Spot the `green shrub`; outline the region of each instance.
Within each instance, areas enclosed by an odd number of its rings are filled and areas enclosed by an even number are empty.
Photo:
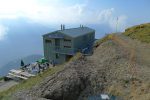
[[[0,77],[0,81],[4,79],[4,77]]]

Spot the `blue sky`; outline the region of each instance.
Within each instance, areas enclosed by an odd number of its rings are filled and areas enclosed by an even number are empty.
[[[43,54],[42,35],[48,32],[60,29],[60,24],[65,24],[66,28],[75,27],[79,27],[80,24],[96,29],[96,38],[99,38],[103,36],[107,33],[116,32],[116,23],[118,18],[118,31],[124,31],[128,27],[139,24],[146,23],[150,22],[150,0],[0,0],[0,66],[8,61],[22,57],[34,54]]]

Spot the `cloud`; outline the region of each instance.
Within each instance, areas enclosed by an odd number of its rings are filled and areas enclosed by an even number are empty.
[[[99,19],[100,23],[107,24],[114,30],[123,31],[127,26],[126,19],[127,21],[127,16],[125,15],[115,15],[115,9],[113,8],[109,8],[111,9],[106,9],[101,11],[98,16],[98,21]]]
[[[105,24],[112,28],[114,30],[116,29],[117,17],[118,19],[118,31],[122,31],[126,28],[127,24],[126,22],[127,18],[127,16],[125,15],[117,15],[115,9],[113,8],[106,9],[93,11],[94,10],[89,9],[89,5],[85,4],[74,4],[76,5],[66,6],[47,6],[42,7],[34,14],[36,15],[29,15],[25,17],[27,17],[31,20],[35,22],[41,23],[54,24],[62,24],[60,23],[67,24]]]
[[[33,21],[41,23],[58,24],[62,24],[60,23],[67,24],[106,24],[114,30],[116,29],[117,17],[118,19],[118,31],[122,31],[126,28],[127,22],[126,24],[127,16],[125,15],[115,15],[115,13],[116,13],[114,8],[107,9],[94,11],[93,11],[89,9],[88,11],[88,5],[84,4],[77,4],[70,6],[56,7],[54,6],[41,8],[39,12],[35,13],[35,15],[28,15],[27,17]],[[43,10],[46,9],[48,10]]]
[[[3,26],[4,25],[0,25],[0,40],[3,40],[6,34],[7,34],[8,28]]]
[[[79,23],[81,20],[82,15],[83,17],[83,12],[85,5],[83,4],[84,5],[80,4],[76,4],[72,6],[52,6],[54,5],[49,6],[45,7],[47,6],[41,6],[39,10],[37,12],[36,11],[34,15],[26,14],[27,16],[25,17],[27,17],[33,21],[38,22],[48,23],[53,24],[58,24],[62,23],[66,24]]]
[[[125,28],[127,16],[123,15],[115,15],[116,12],[114,8],[110,8],[101,10],[98,10],[99,9],[98,6],[96,11],[91,8],[90,7],[90,3],[85,2],[78,4],[79,3],[70,4],[66,4],[61,0],[42,0],[44,1],[36,0],[0,0],[0,19],[7,18],[15,19],[21,17],[29,19],[29,22],[34,22],[42,24],[52,24],[50,25],[57,24],[100,24],[106,24],[112,28],[114,31],[116,28],[116,21],[117,17],[119,18],[118,23],[118,30],[122,30]]]

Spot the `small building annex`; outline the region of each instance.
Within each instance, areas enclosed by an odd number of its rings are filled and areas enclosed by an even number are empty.
[[[88,54],[92,53],[93,49],[93,46],[95,38],[95,30],[94,30],[90,28],[81,26],[77,28],[75,28],[65,29],[65,26],[63,25],[61,25],[61,30],[59,30],[43,35],[43,39],[44,53],[44,57],[50,62],[55,64],[59,64],[63,63],[67,61],[69,61],[70,58],[78,52],[79,52],[83,53]]]

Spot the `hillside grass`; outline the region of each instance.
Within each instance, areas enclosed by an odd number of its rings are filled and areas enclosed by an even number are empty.
[[[147,24],[143,24],[131,27],[132,28],[127,28],[123,34],[132,38],[132,39],[136,39],[142,41],[140,42],[150,43],[150,23],[145,23]]]
[[[0,77],[0,81],[4,79],[4,77]]]
[[[45,78],[48,76],[58,72],[64,69],[64,66],[62,65],[58,66],[57,66],[53,68],[50,68],[42,73],[37,75],[37,76],[31,78],[27,80],[23,81],[17,85],[16,85],[5,91],[1,92],[0,93],[0,100],[8,100],[6,99],[10,100],[7,98],[10,98],[11,95],[16,92],[21,90],[25,90],[29,89],[34,86],[38,84]]]
[[[103,43],[109,40],[111,40],[114,34],[107,34],[107,35],[100,39],[96,40],[95,45],[94,43],[94,47],[97,47]]]

